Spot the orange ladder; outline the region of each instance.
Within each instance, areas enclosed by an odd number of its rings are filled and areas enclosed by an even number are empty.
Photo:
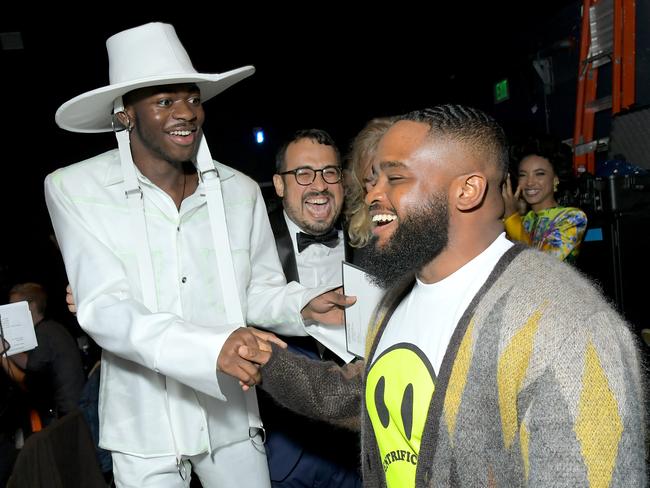
[[[583,0],[579,66],[573,147],[574,151],[573,168],[575,175],[586,173],[595,174],[595,152],[607,145],[609,138],[594,139],[594,129],[595,113],[611,109],[611,116],[631,106],[635,100],[635,0]],[[611,94],[597,98],[597,88],[598,68],[609,63],[612,63],[612,89]]]

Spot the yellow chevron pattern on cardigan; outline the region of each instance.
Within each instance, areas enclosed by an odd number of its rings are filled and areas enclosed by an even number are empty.
[[[576,421],[575,429],[587,470],[590,487],[595,488],[607,488],[610,484],[623,428],[615,396],[611,390],[596,349],[591,342],[587,346],[584,371],[582,381],[582,390],[578,406],[578,417]]]
[[[444,402],[444,413],[450,441],[453,445],[453,433],[455,429],[457,415],[460,407],[463,392],[467,382],[467,376],[472,358],[472,338],[474,327],[474,320],[473,317],[469,324],[459,347],[456,358],[453,365]]]
[[[522,385],[532,353],[534,336],[545,304],[544,304],[530,316],[523,327],[513,336],[510,342],[505,348],[498,361],[497,372],[497,377],[499,408],[502,426],[504,444],[507,450],[511,447],[518,429],[516,396],[520,393]]]

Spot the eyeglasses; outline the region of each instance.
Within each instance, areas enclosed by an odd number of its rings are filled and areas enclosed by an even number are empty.
[[[340,166],[327,166],[318,170],[308,167],[301,167],[280,173],[278,174],[282,175],[293,174],[298,184],[302,186],[307,186],[313,183],[319,171],[324,181],[329,184],[334,184],[339,182],[342,177],[342,171]]]

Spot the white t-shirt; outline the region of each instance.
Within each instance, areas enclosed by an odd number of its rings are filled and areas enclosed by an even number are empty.
[[[433,284],[425,284],[418,280],[410,294],[402,301],[395,311],[381,337],[366,379],[365,401],[366,409],[373,427],[388,487],[414,486],[422,435],[440,367],[451,337],[460,318],[503,254],[512,246],[503,233],[483,252],[445,279]]]
[[[439,282],[426,284],[417,279],[413,290],[399,305],[388,323],[379,343],[374,358],[378,357],[383,351],[396,344],[407,343],[415,345],[426,355],[437,374],[452,335],[458,322],[473,298],[484,283],[500,258],[513,244],[502,233],[487,249],[455,272]]]

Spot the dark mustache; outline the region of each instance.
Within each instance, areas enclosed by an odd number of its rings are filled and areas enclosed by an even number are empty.
[[[369,206],[369,210],[370,212],[377,211],[385,213],[389,213],[396,214],[396,212],[394,208],[390,208],[384,207],[376,203],[374,203]]]

